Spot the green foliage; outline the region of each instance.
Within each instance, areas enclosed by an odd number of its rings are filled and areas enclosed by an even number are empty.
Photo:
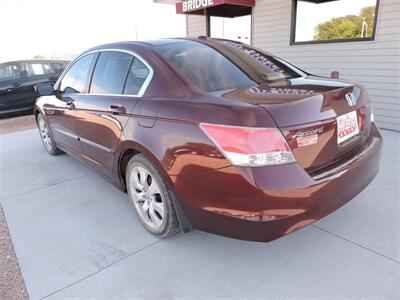
[[[314,39],[315,40],[347,39],[366,37],[371,37],[372,35],[374,22],[375,6],[371,6],[369,7],[364,7],[358,16],[354,15],[349,15],[342,17],[333,18],[326,22],[316,25]],[[366,28],[366,32],[362,36],[363,18],[365,18],[367,24]]]

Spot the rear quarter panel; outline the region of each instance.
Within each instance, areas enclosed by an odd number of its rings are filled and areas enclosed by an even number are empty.
[[[152,101],[152,107],[158,111],[155,115],[153,111],[152,116],[140,109],[140,103],[136,106],[125,128],[115,156],[115,163],[118,167],[121,158],[128,149],[135,149],[143,153],[156,164],[171,185],[178,176],[189,176],[223,168],[230,165],[229,161],[223,156],[212,142],[202,131],[199,126],[201,122],[254,127],[276,127],[275,123],[269,115],[263,108],[237,101],[203,96],[195,98],[145,99],[139,101]],[[140,124],[150,124],[149,119],[154,119],[154,127],[145,127]],[[119,168],[115,173],[119,173]]]

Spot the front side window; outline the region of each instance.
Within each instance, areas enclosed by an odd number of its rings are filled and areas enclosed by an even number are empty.
[[[131,65],[133,60],[133,56],[127,53],[114,51],[107,51],[101,53],[96,64],[91,83],[90,92],[92,94],[122,94],[129,69]]]
[[[20,78],[20,70],[18,65],[16,64],[4,64],[0,65],[0,81],[4,81],[9,80],[16,79]]]
[[[63,78],[60,85],[60,91],[64,93],[84,93],[89,74],[91,65],[96,54],[92,53],[84,56],[75,62],[67,72]]]
[[[372,40],[374,36],[376,24],[375,24],[377,9],[377,0],[347,0],[325,1],[293,0],[294,9],[293,11],[294,15],[292,19],[292,32],[291,43],[316,43],[338,41]]]

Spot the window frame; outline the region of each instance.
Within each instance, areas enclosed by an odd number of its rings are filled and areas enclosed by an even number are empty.
[[[377,28],[379,10],[380,6],[380,0],[376,0],[375,14],[374,21],[374,25],[373,32],[371,37],[364,38],[342,39],[322,40],[302,41],[296,42],[296,35],[297,13],[297,4],[299,0],[292,0],[291,22],[290,33],[290,46],[297,45],[324,44],[339,43],[358,42],[375,41]]]
[[[86,83],[85,92],[78,95],[83,96],[83,95],[98,96],[112,96],[135,97],[142,97],[146,91],[153,77],[154,73],[153,69],[149,63],[134,51],[122,49],[114,48],[106,48],[102,49],[98,49],[84,53],[73,60],[69,65],[63,72],[59,78],[55,85],[57,91],[59,89],[60,85],[64,77],[70,68],[80,59],[87,55],[92,54],[96,54],[90,68],[88,78]],[[137,95],[129,94],[123,94],[123,92],[120,94],[91,94],[89,91],[93,76],[96,65],[101,52],[119,52],[126,53],[132,55],[134,60],[135,58],[139,60],[148,68],[149,72],[147,77],[139,91]],[[125,80],[126,83],[127,76]],[[129,75],[129,71],[127,75]]]

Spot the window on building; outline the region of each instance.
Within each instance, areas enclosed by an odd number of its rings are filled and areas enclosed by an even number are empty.
[[[209,23],[210,37],[215,38],[220,38],[238,41],[248,44],[252,43],[251,42],[251,15],[244,15],[246,16],[233,17],[235,18],[222,17],[210,16]]]
[[[378,0],[293,0],[292,34],[291,43],[315,43],[353,41],[358,41],[373,40],[375,34]]]

